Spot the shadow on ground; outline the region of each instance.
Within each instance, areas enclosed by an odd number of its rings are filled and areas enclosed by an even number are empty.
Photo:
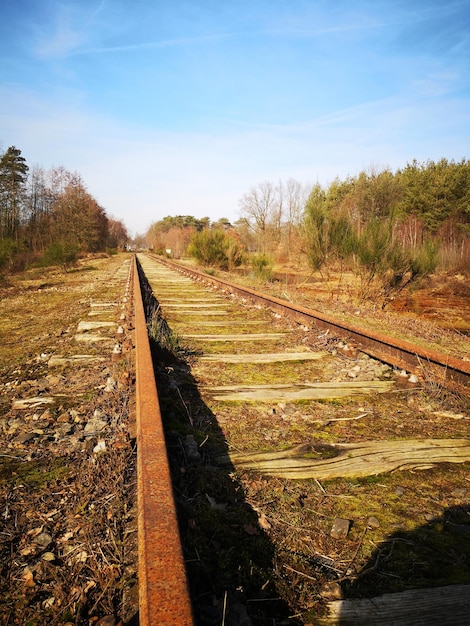
[[[463,504],[445,509],[442,515],[411,531],[398,531],[380,543],[368,562],[354,579],[341,582],[342,595],[344,599],[336,624],[343,626],[355,624],[363,624],[381,626],[406,626],[410,624],[465,626],[469,623],[470,607],[470,504]],[[409,588],[411,580],[414,588]]]
[[[161,410],[173,483],[181,536],[196,624],[223,624],[233,626],[299,624],[295,619],[289,619],[290,610],[277,594],[273,573],[275,566],[273,546],[258,522],[258,515],[246,500],[243,489],[231,466],[217,467],[211,462],[211,458],[227,451],[227,442],[214,414],[201,398],[189,364],[191,355],[180,344],[165,320],[161,317],[159,306],[145,277],[141,275],[141,280]]]

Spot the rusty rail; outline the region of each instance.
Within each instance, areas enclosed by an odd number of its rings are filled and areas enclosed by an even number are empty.
[[[192,612],[176,514],[158,396],[147,330],[145,314],[135,257],[133,263],[134,316],[135,334],[137,450],[138,498],[139,622],[140,626],[169,625],[193,625]]]
[[[220,278],[207,275],[172,261],[151,255],[158,261],[196,280],[212,284],[229,293],[234,294],[267,307],[284,316],[289,317],[302,324],[314,324],[320,328],[332,330],[335,334],[352,342],[363,352],[393,366],[401,368],[447,387],[466,393],[470,392],[470,362],[433,350],[425,348],[408,341],[395,338],[373,331],[367,331],[357,326],[336,319],[332,316],[256,291],[250,288],[235,284]]]

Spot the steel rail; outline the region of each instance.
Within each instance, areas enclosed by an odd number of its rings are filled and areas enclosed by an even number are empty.
[[[170,625],[190,625],[194,623],[179,532],[164,434],[144,308],[135,256],[132,269],[133,279],[135,360],[136,376],[137,467],[138,501],[138,550],[139,626]]]
[[[290,318],[301,324],[314,324],[319,328],[331,330],[337,335],[350,341],[363,352],[395,367],[400,368],[443,386],[468,394],[470,390],[470,362],[430,349],[425,348],[409,341],[395,338],[370,330],[365,330],[355,325],[336,319],[332,316],[259,292],[247,287],[235,284],[224,279],[207,275],[181,264],[151,254],[156,260],[198,281],[214,285],[223,290],[267,307],[280,314]]]

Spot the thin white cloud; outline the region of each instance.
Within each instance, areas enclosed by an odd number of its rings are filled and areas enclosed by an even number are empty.
[[[101,1],[94,11],[92,11],[89,17],[88,22],[90,24],[94,22],[95,18],[103,12],[105,8],[106,4],[106,0],[101,0]]]
[[[226,39],[236,37],[235,33],[220,33],[218,34],[210,34],[193,37],[179,38],[150,42],[146,42],[132,43],[114,46],[91,47],[74,50],[70,55],[105,54],[103,53],[127,52],[156,49],[162,49],[166,48],[187,46],[214,41],[220,41]]]
[[[63,6],[57,15],[53,25],[46,24],[41,27],[37,27],[36,41],[33,47],[34,52],[36,56],[42,59],[48,59],[66,56],[72,51],[76,49],[86,41],[86,34],[75,26],[71,8],[67,9]]]
[[[318,37],[327,34],[346,32],[370,29],[375,29],[383,25],[375,22],[368,24],[334,26],[322,28],[309,29],[295,28],[269,28],[263,29],[213,33],[203,34],[191,37],[184,37],[153,41],[132,43],[113,46],[101,46],[78,49],[73,52],[74,55],[83,55],[97,53],[127,52],[144,50],[170,48],[171,47],[184,47],[211,42],[217,42],[231,39],[254,38],[262,36],[289,37]]]
[[[33,46],[34,52],[39,59],[51,59],[67,57],[88,44],[94,34],[94,27],[98,30],[96,19],[105,10],[106,0],[101,0],[97,7],[88,12],[86,7],[77,3],[58,4],[56,12],[51,22],[41,22],[34,29],[36,41]]]
[[[414,84],[419,94],[424,96],[437,97],[453,92],[456,86],[460,81],[460,75],[456,72],[452,72],[447,72],[433,73],[422,79],[414,81]]]

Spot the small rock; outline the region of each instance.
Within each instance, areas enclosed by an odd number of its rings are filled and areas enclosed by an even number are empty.
[[[95,411],[94,415],[89,420],[85,426],[84,430],[85,434],[92,434],[100,432],[105,428],[107,424],[106,420],[101,419],[99,412]]]
[[[22,425],[22,421],[19,419],[13,419],[8,421],[8,427],[7,434],[11,435],[15,433],[20,427]]]
[[[84,418],[80,415],[79,415],[77,411],[73,410],[70,411],[71,416],[76,424],[80,424],[84,422]]]
[[[404,489],[400,486],[395,489],[395,494],[399,497],[403,496],[404,492]]]
[[[118,387],[122,389],[124,387],[126,387],[132,384],[131,373],[126,371],[121,374],[118,381]]]
[[[330,532],[330,536],[336,539],[344,539],[348,535],[351,523],[350,520],[339,518],[335,518],[334,522]]]
[[[268,530],[272,527],[266,516],[263,512],[258,518],[258,525],[264,530]]]
[[[326,600],[330,601],[337,600],[341,600],[343,597],[343,593],[341,587],[339,583],[332,581],[334,582],[329,582],[324,585],[320,591],[320,595]]]
[[[372,516],[368,518],[367,523],[368,527],[373,528],[378,528],[380,527],[380,523],[378,519],[374,516]]]
[[[100,619],[96,622],[96,626],[116,626],[116,620],[114,616],[113,615],[109,615]]]
[[[45,532],[42,532],[32,539],[33,543],[40,546],[44,548],[47,548],[50,544],[52,542],[52,538],[50,534]]]
[[[248,615],[246,607],[242,604],[237,602],[230,607],[227,614],[225,622],[228,626],[252,626],[252,621]]]
[[[14,443],[23,444],[27,443],[27,442],[31,441],[37,437],[37,433],[31,432],[24,432],[17,435],[14,440]]]
[[[83,444],[83,451],[87,454],[91,454],[96,444],[96,440],[92,439],[94,438],[88,438]]]
[[[105,451],[106,449],[106,444],[105,440],[98,440],[98,442],[93,449],[93,453],[98,454]]]
[[[56,438],[60,438],[65,436],[68,435],[73,432],[74,428],[72,424],[66,423],[67,424],[62,424],[60,427],[55,430],[55,436]]]
[[[61,377],[56,375],[48,375],[46,378],[49,384],[49,385],[54,386],[58,385],[61,381]]]
[[[201,456],[199,452],[197,443],[193,435],[187,434],[184,442],[184,446],[185,452],[189,462],[197,462],[201,460]]]
[[[115,379],[111,377],[110,376],[107,380],[106,387],[105,385],[104,391],[107,392],[111,392],[115,390],[117,385],[117,383]]]
[[[33,587],[35,584],[34,578],[34,574],[32,570],[29,566],[27,566],[23,569],[22,574],[22,578],[24,582],[24,586],[27,587]]]

